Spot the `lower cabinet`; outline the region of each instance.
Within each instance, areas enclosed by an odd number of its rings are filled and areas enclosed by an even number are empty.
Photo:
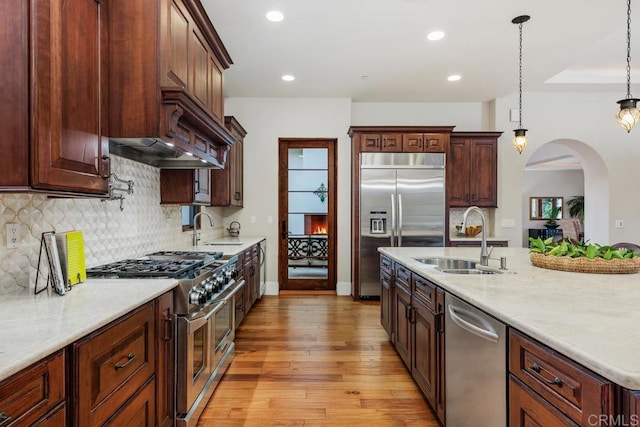
[[[545,426],[606,426],[614,418],[615,410],[614,403],[615,385],[564,356],[524,335],[512,329],[509,334],[509,369],[510,373],[509,416],[511,427],[536,425]]]
[[[381,319],[391,315],[392,342],[397,352],[437,416],[443,424],[445,420],[444,401],[444,340],[442,315],[444,302],[444,293],[433,284],[399,264],[395,264],[395,279],[388,297],[384,286],[389,275],[381,269],[382,294],[381,299]],[[392,303],[389,309],[384,302],[384,298],[389,298]]]
[[[108,425],[113,426],[172,426],[174,422],[174,373],[175,353],[173,292],[169,291],[163,295],[27,368],[0,382],[0,426],[39,426],[43,427]]]
[[[381,288],[380,304],[381,308],[381,325],[390,338],[392,332],[391,328],[392,320],[392,289],[393,287],[391,275],[381,270],[380,276]]]
[[[65,351],[63,350],[50,356],[19,372],[0,383],[0,426],[37,425],[46,426],[65,425],[65,403],[66,399],[65,386],[65,370],[66,362]]]
[[[86,337],[72,345],[74,358],[73,382],[74,386],[73,400],[77,403],[74,408],[75,425],[90,426],[102,425],[121,410],[146,383],[154,378],[156,362],[155,339],[155,320],[153,303],[148,303],[132,313],[110,325]]]

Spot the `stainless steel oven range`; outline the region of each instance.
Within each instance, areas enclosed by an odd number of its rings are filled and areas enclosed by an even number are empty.
[[[176,397],[175,414],[177,426],[195,426],[203,410],[233,357],[235,332],[235,295],[245,284],[244,279],[238,280],[239,273],[236,256],[226,260],[220,259],[222,253],[184,252],[165,251],[147,255],[145,259],[127,260],[88,269],[87,274],[92,277],[169,277],[178,279],[178,285],[174,292],[174,308],[176,315]]]

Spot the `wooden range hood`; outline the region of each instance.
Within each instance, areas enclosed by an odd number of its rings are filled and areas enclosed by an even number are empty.
[[[111,153],[163,168],[224,168],[228,153],[234,139],[224,125],[223,95],[222,91],[223,73],[233,62],[208,18],[199,0],[111,0],[108,4],[109,36],[108,50],[109,54],[109,143]]]

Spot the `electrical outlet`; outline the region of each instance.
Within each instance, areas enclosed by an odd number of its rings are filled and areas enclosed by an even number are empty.
[[[267,223],[269,224],[273,224],[273,217],[271,216],[267,216]]]
[[[253,216],[253,214],[250,218],[250,223],[255,224],[256,222],[256,216]]]
[[[7,245],[6,245],[9,249],[18,247],[19,237],[19,225],[15,223],[7,223],[6,226]]]
[[[623,228],[624,226],[623,220],[622,219],[619,219],[615,220],[615,227],[618,228]]]

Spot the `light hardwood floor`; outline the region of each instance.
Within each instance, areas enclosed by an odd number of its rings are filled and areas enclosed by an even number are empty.
[[[379,303],[353,302],[350,297],[319,295],[306,296],[288,295],[279,297],[265,296],[254,307],[237,332],[235,357],[201,417],[198,426],[380,426],[438,426],[428,406],[399,358],[390,344],[379,322]]]

